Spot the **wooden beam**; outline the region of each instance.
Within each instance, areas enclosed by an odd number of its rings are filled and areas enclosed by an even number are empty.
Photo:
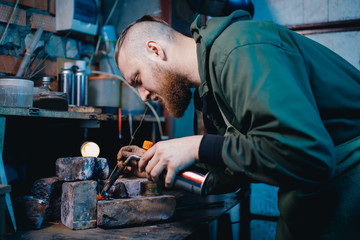
[[[48,11],[48,0],[21,0],[19,1],[19,5],[20,5],[33,8],[39,9],[44,11]],[[4,1],[14,3],[16,3],[16,0],[2,0]]]

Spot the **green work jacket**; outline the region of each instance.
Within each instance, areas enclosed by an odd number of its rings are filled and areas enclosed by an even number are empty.
[[[201,85],[198,89],[199,96],[203,101],[204,120],[208,131],[200,144],[199,157],[201,162],[225,167],[229,176],[241,174],[254,181],[279,186],[278,203],[280,214],[277,229],[277,239],[360,239],[360,146],[360,73],[356,68],[327,48],[307,38],[274,23],[251,20],[249,14],[240,10],[227,17],[211,18],[204,24],[199,16],[192,24],[191,31],[197,45],[197,53]]]

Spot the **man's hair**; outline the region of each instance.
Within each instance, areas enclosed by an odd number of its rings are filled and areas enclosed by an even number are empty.
[[[145,15],[136,21],[130,24],[125,28],[121,34],[118,39],[114,53],[114,55],[116,66],[120,66],[118,64],[118,57],[120,49],[121,48],[130,29],[135,25],[142,22],[154,22],[162,24],[166,26],[170,27],[168,23],[162,19],[156,16],[147,14],[149,15]]]

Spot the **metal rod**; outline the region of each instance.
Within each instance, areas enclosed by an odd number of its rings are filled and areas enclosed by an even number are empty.
[[[125,168],[130,161],[134,159],[135,160],[140,160],[140,157],[136,155],[131,155],[125,160],[122,167],[117,169],[116,170],[112,175],[108,182],[106,182],[106,183],[102,191],[101,190],[101,195],[106,198],[108,198],[109,194],[108,193],[109,189],[111,188],[114,183],[122,173]]]

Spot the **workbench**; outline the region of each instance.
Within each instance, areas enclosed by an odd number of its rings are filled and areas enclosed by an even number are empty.
[[[118,114],[107,114],[101,113],[101,110],[91,107],[69,108],[69,111],[59,111],[35,108],[13,107],[0,107],[0,174],[1,184],[8,184],[7,175],[6,177],[3,158],[5,134],[5,128],[10,124],[7,122],[17,122],[11,126],[16,129],[9,135],[15,135],[20,139],[28,136],[25,135],[31,135],[35,137],[39,135],[36,128],[35,123],[41,122],[40,125],[45,123],[60,124],[68,126],[70,122],[75,123],[77,128],[87,129],[90,128],[100,128],[100,123],[108,123],[110,122],[117,126]],[[16,229],[16,223],[9,191],[5,195],[7,209],[11,217],[13,228]],[[142,121],[148,122],[155,126],[156,118],[147,114]],[[143,118],[142,114],[137,116],[132,116],[132,121],[139,121]],[[129,119],[129,117],[125,115],[121,116],[123,122]],[[42,139],[46,142],[52,141],[52,139]],[[165,122],[164,117],[160,117],[160,121]],[[27,149],[21,148],[21,152],[26,152]],[[48,166],[44,166],[47,172],[49,170]],[[38,151],[44,151],[40,146]],[[116,150],[112,151],[115,155],[117,151]],[[118,136],[117,127],[115,131]],[[29,130],[30,134],[25,131],[25,130]],[[86,137],[81,136],[84,140]],[[53,138],[59,137],[55,135]],[[38,176],[42,178],[46,176]],[[42,143],[37,143],[41,146]],[[32,154],[28,152],[27,155]]]
[[[249,230],[248,217],[248,191],[244,189],[234,193],[215,195],[211,195],[205,198],[195,195],[189,193],[182,197],[177,199],[177,206],[174,216],[168,221],[154,224],[139,226],[135,226],[113,229],[108,229],[96,228],[84,230],[71,230],[59,222],[49,223],[44,223],[39,230],[24,230],[20,229],[15,234],[11,226],[11,222],[7,222],[8,233],[7,239],[11,240],[16,239],[93,239],[182,239],[213,239],[213,236],[219,236],[222,238],[231,235],[231,224],[227,213],[235,206],[240,206],[240,211],[239,216],[244,215],[243,219],[237,220],[240,227],[240,235],[247,235]],[[12,127],[27,123],[27,128],[31,127],[36,121],[49,122],[53,124],[63,124],[70,121],[75,122],[77,127],[88,128],[100,128],[100,123],[117,122],[117,115],[82,112],[55,111],[33,108],[12,108],[0,107],[0,164],[3,168],[2,155],[4,149],[5,125],[13,125]],[[154,117],[146,116],[144,121],[154,125],[156,121]],[[139,121],[142,116],[133,116],[133,121]],[[6,181],[6,177],[4,173],[0,173],[1,177],[5,179],[4,184]],[[128,116],[122,116],[122,120],[128,120]],[[8,206],[11,205],[10,197],[8,197]],[[25,127],[16,130],[24,131]],[[37,134],[35,130],[29,134]],[[162,123],[165,120],[161,118]]]
[[[239,190],[238,192],[216,195],[210,195],[204,198],[190,193],[184,195],[177,200],[177,206],[174,216],[168,221],[149,225],[125,227],[121,228],[111,229],[96,228],[84,230],[71,230],[60,223],[48,224],[41,227],[41,229],[35,230],[18,231],[16,234],[8,235],[6,239],[11,240],[26,239],[24,240],[70,239],[78,240],[107,239],[164,239],[215,239],[227,239],[231,234],[231,225],[227,218],[222,218],[230,209],[246,200],[248,196],[246,190]],[[242,230],[242,226],[240,223],[240,234]],[[245,222],[244,227],[247,227]]]

